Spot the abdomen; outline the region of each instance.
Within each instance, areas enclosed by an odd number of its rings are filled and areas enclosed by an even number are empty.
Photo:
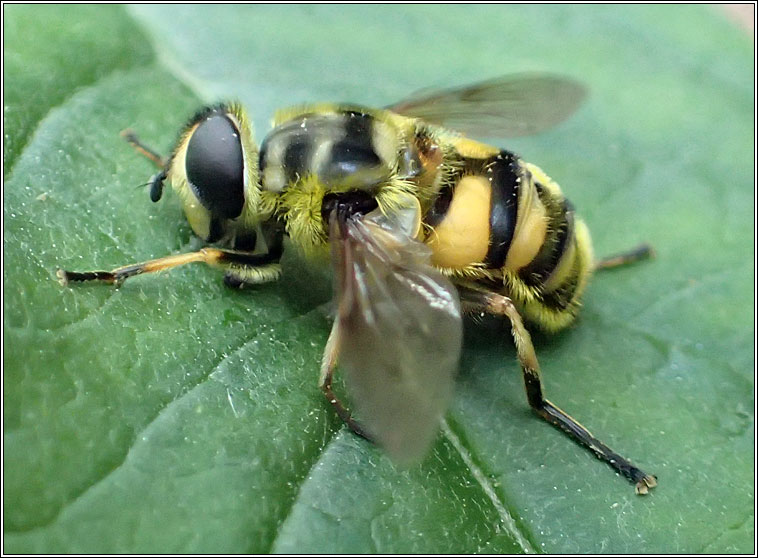
[[[559,188],[541,169],[523,161],[510,152],[501,151],[481,156],[486,151],[482,145],[462,139],[461,158],[455,164],[456,171],[442,188],[424,218],[428,230],[424,240],[433,251],[432,261],[453,279],[475,281],[512,298],[526,319],[549,331],[561,329],[573,321],[579,308],[579,299],[588,279],[593,261],[589,232]]]

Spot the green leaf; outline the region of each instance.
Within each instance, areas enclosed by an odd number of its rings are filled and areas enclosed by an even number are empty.
[[[252,553],[267,552],[494,553],[702,553],[754,552],[754,456],[753,63],[750,39],[707,6],[133,6],[4,6],[5,46],[4,325],[4,551],[11,553]],[[57,285],[55,269],[104,269],[198,247],[172,193],[154,206],[141,186],[155,170],[118,136],[128,126],[165,154],[183,122],[200,104],[222,97],[238,97],[248,106],[262,138],[274,108],[307,101],[346,100],[381,106],[423,87],[459,84],[528,69],[564,73],[586,82],[592,96],[572,120],[547,133],[505,144],[544,169],[562,186],[590,227],[598,255],[619,251],[648,240],[657,250],[657,259],[595,276],[576,326],[555,336],[533,334],[550,397],[611,446],[659,478],[659,486],[647,497],[635,496],[629,483],[529,412],[506,323],[469,324],[455,400],[431,455],[419,466],[397,471],[379,450],[345,430],[317,389],[319,361],[328,332],[329,276],[306,265],[288,245],[282,282],[239,292],[224,288],[216,271],[198,265],[128,281],[123,287]]]
[[[4,56],[5,76],[11,78],[4,84],[4,121],[6,129],[3,159],[5,177],[40,121],[51,109],[64,102],[76,89],[90,85],[116,71],[150,63],[154,55],[144,36],[125,15],[122,9],[114,7],[90,6],[73,9],[69,6],[48,6],[43,10],[21,5],[3,6],[5,43]],[[96,17],[97,25],[92,24]]]

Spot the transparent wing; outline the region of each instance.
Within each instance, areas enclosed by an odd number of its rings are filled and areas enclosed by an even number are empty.
[[[567,77],[536,73],[532,74],[514,74],[479,83],[457,88],[434,91],[421,91],[402,101],[386,108],[400,114],[419,118],[430,123],[447,127],[465,134],[481,137],[515,137],[533,134],[554,126],[563,121],[576,110],[586,96],[586,90],[581,84]]]
[[[429,251],[424,245],[411,239],[378,216],[369,215],[359,220],[333,218],[331,230],[338,306],[337,326],[338,364],[345,373],[347,387],[357,418],[371,435],[398,464],[410,464],[419,460],[425,455],[435,436],[451,395],[461,350],[462,326],[459,298],[455,287],[429,263]]]

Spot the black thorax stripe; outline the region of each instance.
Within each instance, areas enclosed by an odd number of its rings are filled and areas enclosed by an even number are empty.
[[[343,137],[333,145],[328,163],[322,166],[321,172],[326,178],[338,181],[346,176],[367,168],[377,168],[383,163],[375,150],[373,142],[373,128],[375,121],[372,116],[355,111],[346,111],[343,115],[342,125],[344,129]]]
[[[281,192],[289,185],[308,175],[317,175],[322,182],[330,186],[350,184],[359,189],[373,185],[390,174],[391,168],[379,155],[374,144],[374,134],[377,126],[386,124],[379,123],[371,114],[353,110],[330,112],[317,112],[300,115],[278,126],[268,134],[261,145],[259,159],[264,189]]]

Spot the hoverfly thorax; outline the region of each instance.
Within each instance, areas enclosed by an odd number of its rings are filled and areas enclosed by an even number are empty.
[[[385,112],[347,105],[317,105],[277,113],[275,127],[263,140],[260,153],[260,168],[264,205],[268,207],[270,199],[275,199],[277,208],[294,243],[310,255],[325,254],[328,241],[330,215],[335,211],[345,217],[352,214],[365,214],[377,208],[391,207],[404,186],[401,178],[419,173],[420,163],[414,154],[403,155],[408,148],[408,131]]]
[[[397,132],[390,123],[383,121],[366,111],[325,107],[321,110],[311,107],[308,113],[293,115],[277,115],[277,126],[267,135],[261,146],[260,164],[262,171],[262,188],[267,191],[280,192],[296,186],[299,181],[310,175],[315,175],[323,185],[332,190],[356,190],[371,191],[390,175],[395,164],[399,141]]]
[[[260,189],[258,175],[258,151],[254,141],[251,126],[242,108],[236,104],[222,104],[209,107],[195,114],[185,127],[169,162],[165,176],[169,179],[182,200],[184,211],[193,230],[197,235],[208,242],[215,242],[235,237],[240,230],[248,231],[257,219],[257,212]]]

